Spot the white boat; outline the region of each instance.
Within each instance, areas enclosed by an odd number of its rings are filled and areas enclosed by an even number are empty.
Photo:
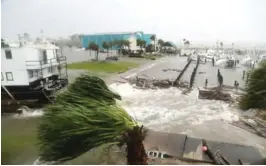
[[[246,56],[241,62],[242,66],[243,65],[247,64],[253,61],[251,57],[250,56]]]
[[[235,67],[235,66],[237,62],[237,61],[236,57],[229,55],[225,57],[223,57],[219,59],[215,62],[215,65],[227,68],[231,68]]]
[[[11,48],[8,43],[1,48],[1,58],[2,62],[1,73],[1,96],[2,100],[30,100],[51,101],[53,97],[54,92],[64,87],[68,84],[66,64],[66,57],[62,55],[60,48],[55,45],[44,40],[42,42],[36,43],[20,40],[18,45],[13,44]]]
[[[246,56],[241,62],[242,65],[247,67],[251,67],[254,66],[255,62],[251,57],[252,56]]]
[[[263,62],[261,61],[266,61],[266,54],[264,55],[260,55],[258,59],[258,63]]]

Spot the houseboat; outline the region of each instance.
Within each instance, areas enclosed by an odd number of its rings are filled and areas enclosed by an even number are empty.
[[[68,84],[67,73],[66,57],[62,55],[62,53],[59,47],[47,41],[43,40],[40,42],[36,43],[20,40],[17,46],[11,46],[1,41],[1,58],[2,62],[1,71],[1,92],[2,106],[8,105],[11,103],[22,103],[26,101],[34,101],[38,103],[46,103],[53,102],[55,92],[63,88]]]

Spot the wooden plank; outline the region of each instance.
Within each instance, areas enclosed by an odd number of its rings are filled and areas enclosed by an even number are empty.
[[[266,138],[266,128],[257,126],[247,122],[248,121],[244,121],[243,120],[239,121],[233,122],[231,124],[242,129],[257,135],[261,137]]]

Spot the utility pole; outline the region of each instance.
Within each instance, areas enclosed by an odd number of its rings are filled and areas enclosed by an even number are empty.
[[[232,57],[234,54],[234,43],[232,43]]]

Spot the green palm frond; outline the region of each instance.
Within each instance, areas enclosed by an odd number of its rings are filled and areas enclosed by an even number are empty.
[[[133,129],[137,124],[135,120],[122,108],[115,104],[115,99],[122,99],[119,95],[109,90],[104,81],[99,78],[86,75],[82,75],[64,92],[58,95],[55,104],[45,107],[41,123],[38,128],[38,135],[40,155],[42,160],[47,161],[66,161],[77,157],[93,148],[107,144],[112,145],[121,143],[122,135],[128,131]]]

